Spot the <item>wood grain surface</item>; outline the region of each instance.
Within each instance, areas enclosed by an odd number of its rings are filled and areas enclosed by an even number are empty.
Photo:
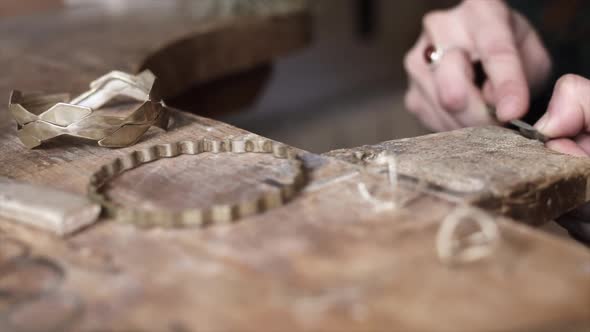
[[[432,151],[432,136],[386,144],[395,147],[405,146],[416,154],[410,162],[401,160],[401,171],[409,176],[400,180],[398,188],[391,187],[380,173],[361,168],[357,164],[301,151],[311,177],[309,186],[292,203],[234,224],[203,229],[141,229],[106,219],[67,238],[60,238],[6,219],[0,220],[0,331],[587,331],[590,325],[590,252],[583,247],[495,214],[491,215],[500,231],[500,243],[488,258],[462,266],[443,265],[435,249],[435,240],[442,221],[459,206],[473,201],[471,195],[454,195],[457,187],[422,186],[413,177],[434,183],[437,169],[451,181],[450,168],[469,179],[455,183],[471,185],[481,180],[486,187],[503,189],[489,199],[500,205],[515,189],[539,182],[538,170],[553,182],[572,176],[577,180],[586,164],[571,157],[559,156],[523,140],[517,134],[489,128],[472,129],[455,161],[447,158],[454,149],[438,155]],[[20,35],[22,39],[10,37],[8,51],[0,56],[0,62],[9,72],[0,79],[0,91],[12,88],[79,92],[88,81],[112,68],[132,70],[152,48],[172,41],[173,33],[151,34],[144,42],[124,40],[116,32],[123,19],[116,19],[105,25],[94,23],[77,25],[24,26],[15,22],[0,23],[2,36]],[[259,155],[197,155],[164,160],[124,174],[111,185],[110,196],[126,204],[177,208],[238,200],[241,195],[274,189],[267,184],[292,178],[293,169],[289,163]],[[172,110],[173,124],[168,132],[153,129],[137,146],[110,151],[82,141],[58,139],[40,149],[26,150],[15,137],[15,125],[4,107],[0,107],[0,175],[83,195],[90,175],[104,163],[133,150],[160,143],[201,137],[234,138],[253,135],[243,130],[212,120]],[[536,172],[509,171],[508,156],[516,143],[521,165],[531,165]],[[358,192],[361,182],[376,199],[398,203],[398,208],[379,209]],[[94,24],[106,28],[100,44],[81,38]],[[502,147],[496,147],[499,159],[481,159],[490,148],[484,141],[506,141]],[[69,30],[72,36],[61,44],[84,51],[75,54],[51,45],[59,44],[59,34]],[[195,27],[178,27],[178,32],[204,29],[206,35],[215,31],[217,24],[196,24]],[[466,131],[444,134],[434,141],[456,142],[453,138],[465,136]],[[211,42],[226,51],[233,38],[212,38]],[[545,158],[557,165],[554,172],[533,165]],[[528,196],[541,198],[544,186],[529,186]],[[467,166],[486,167],[484,172],[465,173]],[[219,56],[213,48],[203,51],[202,58]],[[537,209],[540,202],[523,205],[522,211]],[[205,62],[227,65],[232,70],[241,67],[225,61]],[[47,29],[45,39],[32,32]],[[208,69],[202,79],[219,72]],[[562,184],[577,189],[577,181]],[[48,49],[36,57],[34,50]],[[411,168],[429,171],[410,173]],[[170,58],[169,67],[179,63]],[[181,73],[180,67],[169,72]]]
[[[396,157],[398,170],[401,174],[417,179],[423,180],[474,205],[529,224],[540,225],[560,216],[565,212],[580,206],[588,200],[588,180],[590,176],[590,159],[567,156],[547,149],[542,143],[521,136],[511,130],[495,126],[480,128],[468,128],[451,132],[429,135],[423,137],[385,142],[376,145],[333,151],[326,154],[355,164],[364,165],[373,163],[378,155],[392,155]]]
[[[0,18],[14,16],[32,14],[45,11],[52,10],[62,7],[64,5],[62,0],[20,0],[18,1],[4,1],[0,3]]]
[[[112,70],[138,72],[145,68],[150,69],[159,77],[164,97],[172,97],[185,91],[194,85],[255,68],[307,45],[311,38],[309,12],[303,7],[295,7],[290,11],[281,8],[264,15],[249,14],[241,16],[203,6],[201,1],[174,1],[158,2],[143,0],[130,2],[134,5],[125,10],[113,12],[101,7],[83,6],[48,12],[42,15],[7,18],[0,21],[0,37],[2,41],[0,64],[4,71],[0,84],[1,98],[7,100],[10,90],[57,92],[67,91],[74,94],[87,90],[90,81]],[[142,8],[138,3],[147,3]]]
[[[443,193],[417,188],[411,181],[403,181],[397,191],[392,191],[379,176],[360,172],[353,164],[305,153],[306,164],[312,169],[312,181],[307,190],[287,206],[225,226],[202,229],[160,229],[144,230],[106,220],[65,240],[9,222],[0,224],[0,237],[4,243],[0,289],[14,292],[1,299],[6,327],[45,332],[41,327],[64,325],[66,331],[270,331],[282,330],[347,331],[488,331],[491,326],[501,331],[542,331],[545,326],[585,331],[590,305],[590,253],[585,248],[497,217],[502,237],[500,248],[489,258],[473,264],[451,268],[440,262],[435,249],[435,238],[441,221],[461,202]],[[258,190],[274,190],[263,183],[265,179],[288,180],[294,171],[287,162],[255,155],[184,156],[162,161],[121,176],[109,193],[122,202],[152,208],[159,206],[174,207],[228,202]],[[209,136],[217,138],[252,134],[209,120],[175,112],[175,126],[167,133],[157,133],[135,147],[118,150],[107,150],[91,146],[66,142],[40,150],[26,151],[12,136],[2,139],[3,156],[12,156],[1,161],[3,175],[83,194],[90,174],[102,163],[125,152],[156,143]],[[378,211],[358,193],[357,183],[364,182],[373,194],[386,201],[413,198],[406,206],[394,210]],[[40,270],[34,280],[20,281],[30,269]],[[17,248],[31,250],[25,258]]]

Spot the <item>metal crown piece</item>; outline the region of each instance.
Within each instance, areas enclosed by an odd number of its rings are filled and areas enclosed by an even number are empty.
[[[40,146],[43,142],[61,135],[65,135],[98,141],[98,145],[111,148],[124,147],[135,144],[152,125],[167,130],[169,115],[157,91],[156,78],[151,71],[146,70],[136,76],[115,70],[90,83],[90,90],[71,100],[68,94],[54,94],[50,95],[34,94],[24,95],[19,91],[13,91],[10,97],[9,108],[18,125],[18,137],[25,146],[30,149]],[[96,114],[96,110],[104,107],[115,99],[125,97],[141,103],[131,114],[125,117],[120,117],[103,114]]]
[[[222,140],[204,137],[195,141],[185,141],[155,145],[123,155],[104,165],[91,176],[88,191],[89,199],[103,206],[107,215],[120,222],[134,224],[141,227],[172,227],[172,228],[205,226],[215,224],[226,224],[236,221],[241,218],[251,216],[284,205],[298,194],[308,182],[308,170],[303,160],[295,150],[283,144],[266,139],[228,139]],[[279,159],[294,161],[297,165],[297,171],[291,183],[279,184],[278,190],[272,190],[233,204],[216,204],[204,207],[178,211],[162,209],[147,210],[131,206],[124,206],[112,201],[105,192],[108,185],[111,181],[125,172],[164,158],[172,158],[184,155],[197,155],[209,152],[215,154],[228,153],[239,154],[252,153],[267,154]]]

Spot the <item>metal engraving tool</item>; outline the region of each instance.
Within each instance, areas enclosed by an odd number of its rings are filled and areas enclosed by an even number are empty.
[[[531,125],[523,121],[519,120],[513,120],[508,122],[509,126],[517,130],[523,136],[530,139],[537,140],[543,143],[545,143],[550,139],[544,135]],[[497,120],[496,111],[494,107],[488,106],[488,111],[493,118]]]
[[[537,140],[543,143],[548,142],[548,137],[542,134],[536,129],[531,125],[521,120],[513,120],[508,122],[509,126],[516,130],[523,136],[530,139]],[[474,83],[481,89],[487,77],[481,62],[479,61],[473,64],[474,72]],[[487,108],[488,112],[493,119],[498,120],[495,107],[488,105]]]

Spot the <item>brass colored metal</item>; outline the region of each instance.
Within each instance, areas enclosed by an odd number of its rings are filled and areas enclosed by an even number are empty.
[[[68,94],[60,94],[48,95],[34,94],[24,95],[19,91],[13,91],[10,97],[9,108],[18,125],[18,137],[25,146],[30,149],[40,146],[43,142],[58,136],[65,135],[98,141],[99,146],[114,148],[124,147],[136,143],[151,126],[156,126],[166,130],[168,123],[169,115],[158,93],[154,74],[147,70],[136,76],[122,72],[114,71],[101,77],[90,84],[90,90],[71,100]],[[100,109],[119,97],[125,97],[141,103],[129,116],[121,117],[97,114],[96,110]]]
[[[283,205],[299,193],[307,182],[307,174],[303,162],[293,149],[283,144],[264,139],[222,140],[204,138],[197,141],[185,141],[167,144],[160,144],[127,154],[100,168],[91,178],[88,189],[88,196],[94,201],[102,205],[109,216],[120,222],[133,224],[143,227],[187,227],[204,226],[212,224],[230,223],[244,217],[254,215]],[[270,154],[276,158],[297,161],[298,171],[291,183],[280,186],[278,191],[270,191],[259,196],[234,204],[226,204],[214,205],[199,209],[192,209],[180,211],[158,210],[145,210],[132,207],[122,206],[111,201],[104,192],[106,184],[116,177],[125,172],[147,163],[166,158],[172,158],[182,155],[197,155],[203,153],[257,153]]]

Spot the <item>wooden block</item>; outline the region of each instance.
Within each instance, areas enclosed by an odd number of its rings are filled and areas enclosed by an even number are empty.
[[[590,174],[590,159],[563,155],[545,148],[542,143],[525,138],[513,131],[498,127],[483,127],[481,128],[470,128],[409,139],[404,139],[386,142],[377,145],[332,151],[325,155],[362,165],[371,164],[375,157],[384,153],[393,154],[397,161],[397,170],[402,174],[415,179],[423,180],[456,197],[487,210],[531,224],[538,225],[553,219],[589,200],[587,185]]]
[[[63,324],[63,331],[129,330],[160,331],[172,328],[183,331],[258,331],[262,330],[359,331],[391,329],[409,331],[488,331],[490,327],[505,331],[536,331],[544,329],[582,331],[590,325],[590,253],[582,247],[497,217],[501,238],[499,248],[488,258],[465,266],[449,267],[440,261],[434,245],[441,221],[462,202],[454,196],[418,188],[410,182],[401,182],[399,189],[393,192],[386,181],[371,174],[358,174],[358,167],[330,158],[305,153],[306,164],[312,169],[310,187],[287,206],[222,227],[177,230],[159,229],[146,230],[105,220],[64,242],[7,221],[0,224],[0,285],[16,294],[49,286],[47,294],[0,306],[0,313],[8,316],[12,325],[0,320],[0,330],[17,327],[36,332],[27,323],[45,327]],[[112,184],[109,194],[121,203],[153,207],[181,208],[239,200],[241,196],[274,189],[265,183],[290,179],[294,170],[286,161],[250,155],[186,156],[158,162],[124,174]],[[84,194],[89,175],[107,160],[148,145],[208,135],[214,137],[253,135],[220,122],[173,112],[175,126],[168,133],[156,132],[138,146],[115,151],[61,141],[40,150],[25,150],[11,134],[0,139],[0,171],[16,178]],[[360,195],[357,185],[362,182],[377,199],[409,202],[401,208],[380,210]],[[5,283],[33,269],[37,276],[31,283]],[[34,319],[26,320],[28,309],[37,313]]]
[[[491,257],[469,265],[451,268],[439,262],[434,243],[441,221],[456,205],[428,194],[421,195],[404,209],[375,213],[372,205],[360,199],[355,187],[360,178],[349,178],[305,194],[289,205],[232,225],[206,229],[164,230],[144,230],[107,221],[63,243],[11,224],[1,225],[2,239],[8,239],[32,250],[29,257],[20,259],[20,267],[0,260],[4,278],[13,278],[24,273],[22,266],[34,265],[30,260],[44,258],[64,271],[60,279],[45,266],[34,266],[40,275],[29,284],[12,284],[9,289],[17,295],[25,286],[36,289],[42,285],[50,285],[47,294],[7,306],[6,312],[13,325],[23,329],[31,323],[18,314],[36,308],[34,323],[46,327],[64,323],[63,331],[94,331],[104,329],[116,331],[160,331],[172,328],[189,331],[259,331],[264,330],[299,331],[370,331],[387,329],[409,331],[488,331],[490,327],[505,331],[537,331],[550,326],[554,330],[586,331],[590,303],[590,253],[585,249],[499,218],[502,243]],[[149,183],[165,174],[173,177],[188,173],[185,165],[176,175],[174,162],[160,165],[159,172],[142,174]],[[258,177],[266,173],[256,170],[268,161],[242,160],[243,171]],[[119,182],[117,191],[133,192],[133,174]],[[346,166],[327,162],[317,168],[317,172],[331,173]],[[152,202],[174,202],[163,196],[148,198]],[[212,182],[222,180],[223,174],[209,173]],[[378,186],[378,180],[362,179],[370,187]],[[213,185],[201,179],[194,186]]]
[[[415,331],[562,331],[585,331],[590,324],[590,253],[584,248],[494,215],[502,240],[490,256],[472,264],[452,268],[440,262],[435,244],[440,225],[455,208],[477,195],[453,195],[402,181],[396,191],[381,177],[360,172],[357,166],[336,159],[305,153],[305,161],[311,172],[310,186],[290,204],[230,225],[201,229],[144,229],[105,220],[65,240],[0,218],[0,331],[277,331],[355,331],[392,330]],[[141,15],[106,16],[97,13],[81,19],[63,12],[41,17],[35,22],[15,18],[0,23],[3,46],[0,64],[5,71],[0,82],[0,92],[12,89],[81,92],[92,79],[113,69],[136,70],[157,55],[167,95],[184,89],[189,81],[204,82],[233,71],[245,70],[306,41],[306,14],[299,12],[237,20],[198,19],[177,11],[169,15]],[[293,168],[283,161],[247,154],[238,156],[186,156],[157,162],[122,175],[112,185],[108,193],[121,204],[137,204],[145,208],[164,207],[179,209],[196,205],[237,201],[241,196],[272,189],[270,184],[293,177]],[[15,137],[16,130],[5,107],[0,107],[0,175],[84,195],[90,175],[106,162],[128,152],[154,144],[204,137],[234,138],[252,134],[223,123],[172,111],[173,125],[167,133],[152,128],[138,146],[112,151],[69,139],[58,139],[38,150],[26,150]],[[456,163],[465,173],[468,165],[483,164],[491,174],[500,169],[500,176],[488,180],[489,173],[474,173],[466,185],[479,181],[508,190],[496,196],[503,203],[519,187],[507,187],[505,177],[518,182],[527,177],[506,166],[492,167],[490,159],[481,159],[481,147],[496,141],[496,129],[485,130],[445,142],[465,145],[455,161],[446,159],[451,150],[433,155],[432,138],[404,141],[405,146],[421,146],[403,171],[440,162],[443,176]],[[495,145],[496,154],[512,156],[510,147],[518,146],[523,162],[514,166],[529,166],[527,156],[546,156],[548,152],[505,132],[505,147]],[[555,155],[554,164],[564,169],[551,180],[579,174],[579,162]],[[397,208],[381,208],[358,191],[361,182],[378,201],[408,202]],[[465,137],[473,140],[474,158],[470,159]],[[533,198],[530,205],[520,204],[525,212],[539,207]],[[545,188],[531,185],[529,194],[534,196]],[[266,37],[245,39],[248,30]],[[281,39],[291,36],[292,43]]]
[[[15,221],[43,229],[59,236],[68,235],[92,224],[97,220],[101,209],[98,205],[91,202],[85,196],[75,195],[46,187],[36,186],[0,177],[0,216]]]

